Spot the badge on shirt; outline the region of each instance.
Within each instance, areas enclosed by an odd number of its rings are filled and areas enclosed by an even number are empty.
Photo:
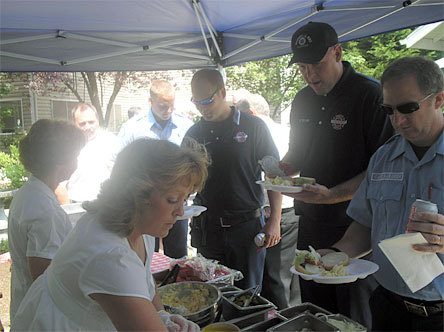
[[[372,173],[371,176],[371,181],[402,181],[404,173],[402,172],[384,172],[382,173]]]
[[[338,130],[340,130],[344,128],[348,121],[346,119],[344,115],[340,114],[335,114],[330,121],[333,128],[333,129]]]
[[[245,132],[239,131],[241,132],[237,132],[237,133],[233,138],[236,142],[241,143],[247,142],[246,141],[248,136]]]

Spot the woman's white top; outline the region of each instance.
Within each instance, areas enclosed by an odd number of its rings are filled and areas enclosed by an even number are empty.
[[[52,261],[50,266],[43,275],[36,280],[23,300],[11,327],[15,330],[116,330],[111,321],[98,303],[93,300],[89,295],[95,293],[123,296],[131,296],[143,298],[151,301],[155,294],[155,288],[154,281],[149,269],[154,249],[154,237],[143,235],[147,255],[146,262],[142,261],[130,247],[127,240],[105,229],[96,219],[96,215],[87,213],[78,222]]]
[[[31,176],[27,182],[22,186],[14,196],[9,212],[8,223],[8,238],[12,262],[11,281],[11,293],[10,316],[12,320],[22,300],[32,283],[32,278],[28,264],[28,257],[36,257],[48,259],[52,259],[72,228],[71,224],[67,215],[60,205],[56,198],[54,191],[50,189],[47,185],[35,177]]]

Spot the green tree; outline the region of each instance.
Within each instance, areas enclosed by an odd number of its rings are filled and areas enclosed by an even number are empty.
[[[291,57],[287,55],[285,56],[277,57],[259,61],[249,62],[239,66],[230,67],[226,69],[228,80],[228,87],[232,89],[245,88],[251,92],[261,94],[269,102],[271,110],[271,117],[275,118],[280,114],[280,110],[288,106],[296,92],[303,86],[302,78],[299,73],[296,66],[287,67]]]

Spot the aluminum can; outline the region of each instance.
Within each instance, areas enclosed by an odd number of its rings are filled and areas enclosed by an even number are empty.
[[[254,239],[255,245],[258,247],[263,247],[265,243],[266,234],[262,232],[256,235]]]
[[[425,212],[434,213],[438,213],[438,209],[437,204],[432,203],[432,202],[419,199],[418,199],[412,204],[410,213],[409,220],[413,220],[412,218],[415,213]]]

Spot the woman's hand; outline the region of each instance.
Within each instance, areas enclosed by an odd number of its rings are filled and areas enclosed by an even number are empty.
[[[175,314],[170,314],[163,310],[162,309],[159,313],[162,320],[166,326],[169,332],[199,332],[200,328],[197,324],[191,321],[186,319],[182,316]]]

